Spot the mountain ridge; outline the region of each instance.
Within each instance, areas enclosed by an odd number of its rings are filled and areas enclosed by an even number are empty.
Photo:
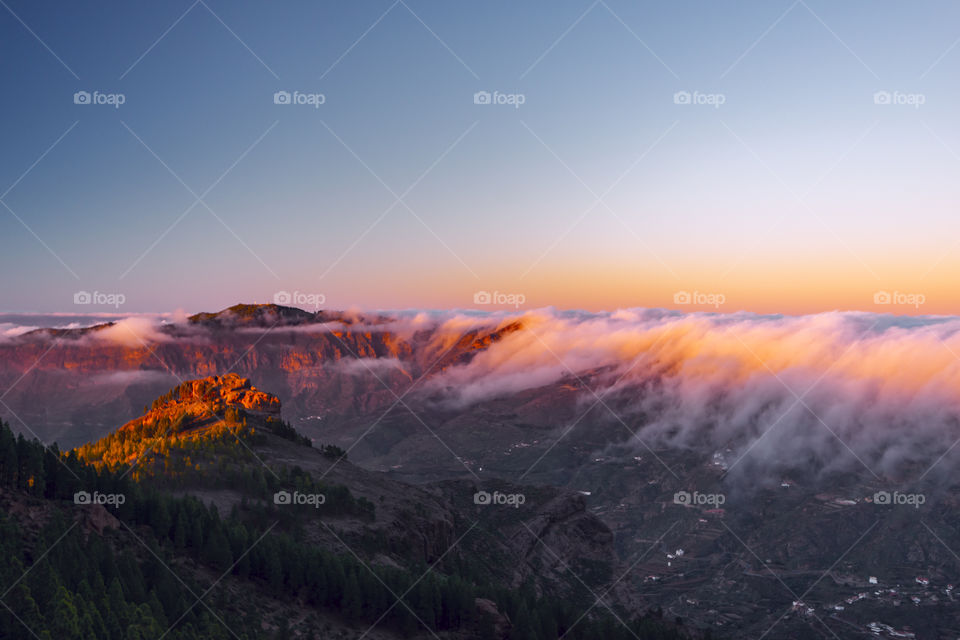
[[[125,424],[102,440],[76,449],[79,459],[105,472],[127,475],[136,482],[197,499],[214,507],[221,517],[278,518],[279,528],[296,534],[312,547],[334,553],[346,543],[374,567],[389,568],[441,563],[448,571],[469,562],[471,573],[483,583],[528,589],[537,598],[560,597],[589,603],[589,590],[569,576],[571,566],[597,589],[612,588],[611,596],[635,615],[645,609],[635,595],[610,582],[617,571],[610,530],[587,511],[583,497],[551,488],[461,481],[416,487],[352,465],[343,450],[333,447],[316,448],[282,421],[280,401],[236,373],[185,381],[158,397],[142,416]],[[477,615],[495,617],[494,637],[507,638],[512,628],[530,623],[503,615],[492,600],[486,597],[476,600]],[[487,508],[475,500],[478,491],[524,494],[524,511]],[[288,508],[276,496],[316,492],[326,497],[314,509]],[[98,528],[117,529],[116,523],[100,517]],[[103,455],[115,445],[121,448],[123,456]]]

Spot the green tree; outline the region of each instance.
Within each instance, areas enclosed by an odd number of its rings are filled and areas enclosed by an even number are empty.
[[[355,573],[351,571],[348,575],[345,583],[341,600],[341,608],[344,616],[351,621],[359,620],[362,613],[363,599]]]
[[[150,606],[144,603],[137,607],[134,614],[133,621],[127,627],[125,637],[131,640],[153,640],[160,637],[164,632],[164,628],[154,619]]]
[[[54,605],[52,615],[48,617],[49,629],[54,637],[60,640],[72,640],[81,638],[81,632],[79,616],[71,594],[61,585],[54,598]]]

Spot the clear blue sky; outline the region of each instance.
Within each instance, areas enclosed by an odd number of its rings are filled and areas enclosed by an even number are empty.
[[[276,291],[322,293],[329,307],[465,307],[478,289],[523,293],[527,305],[569,307],[670,306],[675,290],[723,292],[731,308],[789,312],[868,307],[875,289],[923,292],[929,312],[960,312],[956,250],[960,123],[957,119],[960,7],[956,2],[623,2],[224,2],[37,2],[5,0],[0,8],[0,129],[5,151],[0,157],[0,311],[74,311],[77,290],[123,293],[126,311],[205,310],[241,301],[271,301]],[[320,107],[273,103],[276,91],[324,94]],[[73,103],[78,91],[123,95],[122,106]],[[522,95],[523,105],[473,103],[478,90]],[[674,94],[681,91],[721,104],[676,104]],[[924,104],[875,104],[877,90],[907,102]]]

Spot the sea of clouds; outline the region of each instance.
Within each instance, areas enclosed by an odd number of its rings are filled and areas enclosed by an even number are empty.
[[[416,311],[357,313],[348,322],[285,328],[299,332],[387,332],[414,345],[421,364],[394,359],[335,364],[351,375],[373,375],[389,369],[403,370],[415,379],[425,363],[440,358],[472,332],[482,335],[503,329],[498,339],[461,362],[430,372],[419,391],[447,410],[464,410],[488,400],[560,383],[579,386],[584,410],[596,405],[637,433],[632,443],[636,448],[667,447],[726,452],[726,463],[746,468],[805,466],[826,472],[857,468],[879,476],[947,474],[955,467],[960,419],[960,317],[902,316],[854,312],[837,312],[798,316],[738,314],[681,313],[657,309],[633,309],[602,313],[542,309],[528,312]],[[88,338],[135,348],[174,337],[158,330],[161,323],[183,323],[181,315],[108,318],[117,324]],[[0,330],[8,341],[36,326],[90,326],[77,318],[4,317],[0,317]]]

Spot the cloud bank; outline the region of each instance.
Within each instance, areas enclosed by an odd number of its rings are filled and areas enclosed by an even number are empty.
[[[386,357],[325,363],[320,366],[353,377],[399,375],[420,381],[416,394],[449,411],[462,411],[492,399],[541,388],[548,400],[551,384],[579,387],[583,419],[577,428],[590,428],[599,421],[624,421],[637,439],[614,444],[626,454],[646,452],[646,446],[697,451],[706,455],[722,451],[732,473],[759,469],[772,475],[785,469],[809,469],[821,473],[856,469],[884,477],[947,476],[960,459],[960,317],[909,317],[863,313],[830,313],[802,316],[739,314],[688,314],[656,309],[633,309],[599,313],[544,309],[529,312],[421,311],[359,313],[343,321],[283,328],[276,333],[389,333],[388,343],[408,345]],[[133,316],[83,338],[136,349],[159,342],[208,339],[206,330],[179,324],[173,332],[160,330],[161,317]],[[13,323],[0,327],[10,337],[22,332]],[[264,328],[248,328],[243,333],[264,333]]]
[[[562,382],[586,385],[582,399],[585,408],[602,401],[598,419],[620,417],[646,444],[710,451],[726,451],[727,462],[747,468],[804,468],[827,472],[857,468],[881,476],[944,474],[952,466],[950,454],[938,461],[960,437],[960,319],[948,317],[907,318],[863,313],[829,313],[797,317],[745,314],[680,314],[658,310],[633,310],[594,314],[540,310],[519,317],[525,329],[510,333],[465,364],[450,368],[430,382],[449,405],[463,406],[524,390]]]

